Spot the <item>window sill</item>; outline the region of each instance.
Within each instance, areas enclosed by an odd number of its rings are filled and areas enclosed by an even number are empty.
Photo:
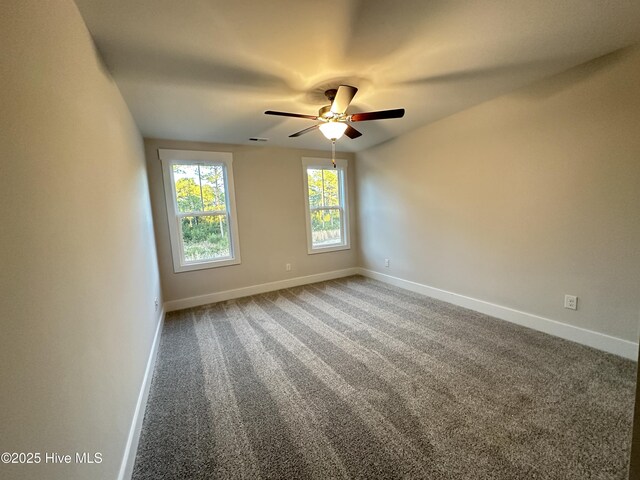
[[[229,259],[195,263],[191,263],[183,265],[174,266],[174,273],[179,273],[200,270],[223,267],[228,266],[240,264],[241,262],[239,258],[233,258]]]
[[[346,245],[338,245],[334,246],[320,247],[312,248],[308,249],[308,254],[310,255],[315,254],[326,253],[344,250],[348,250],[350,249],[350,245],[348,244]]]

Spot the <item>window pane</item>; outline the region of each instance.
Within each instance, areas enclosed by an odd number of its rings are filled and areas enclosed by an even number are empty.
[[[310,207],[336,206],[340,206],[339,193],[339,171],[335,169],[308,169],[307,172],[309,203]]]
[[[200,173],[204,206],[204,211],[226,211],[226,197],[224,177],[224,171],[222,165],[202,165],[200,168]]]
[[[322,175],[323,171],[320,169],[307,169],[308,184],[308,188],[309,202],[310,207],[316,207],[323,206],[323,180]]]
[[[323,209],[311,211],[311,221],[312,241],[313,247],[324,246],[328,246],[343,243],[341,227],[340,209]]]
[[[324,206],[340,206],[339,197],[339,177],[337,169],[323,169],[324,183]]]
[[[192,216],[181,218],[181,233],[183,241],[184,254],[184,258],[186,262],[216,259],[230,256],[229,235],[228,221],[226,215],[208,215],[204,216]]]
[[[178,165],[174,164],[172,167],[176,193],[176,200],[178,211],[182,213],[202,211],[203,208],[200,183],[200,178],[198,170],[199,165]]]

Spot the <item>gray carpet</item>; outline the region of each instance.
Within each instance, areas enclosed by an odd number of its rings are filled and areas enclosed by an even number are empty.
[[[625,479],[629,452],[635,380],[633,362],[361,277],[351,277],[168,314],[165,324],[134,469],[133,479],[324,478],[526,479]]]

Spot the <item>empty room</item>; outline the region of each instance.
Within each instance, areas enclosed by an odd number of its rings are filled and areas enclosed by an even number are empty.
[[[640,2],[627,0],[397,0],[6,0],[0,3],[0,284],[0,479],[40,480],[277,479],[481,479],[640,480],[640,406],[636,401],[640,311]]]

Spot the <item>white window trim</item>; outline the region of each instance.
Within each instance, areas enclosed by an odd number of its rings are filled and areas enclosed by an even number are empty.
[[[342,179],[339,183],[339,191],[342,227],[344,234],[344,240],[342,244],[323,247],[313,247],[312,239],[310,209],[309,201],[307,168],[333,168],[333,164],[331,160],[326,158],[302,157],[303,173],[303,179],[307,240],[307,248],[308,254],[318,254],[350,249],[350,233],[349,210],[347,160],[343,159],[335,159],[336,166],[343,171]]]
[[[165,196],[170,237],[173,265],[175,273],[227,266],[241,263],[238,230],[232,162],[234,157],[228,152],[220,152],[158,149],[158,155],[162,163]],[[230,246],[230,256],[217,260],[208,260],[189,262],[183,260],[183,245],[179,227],[180,218],[185,215],[177,212],[175,185],[172,176],[171,166],[176,163],[198,165],[196,164],[222,165],[224,169],[225,189],[227,200],[227,211],[218,212],[214,211],[203,212],[202,215],[226,214],[228,221],[231,239]],[[200,215],[197,213],[192,213],[186,216]]]

